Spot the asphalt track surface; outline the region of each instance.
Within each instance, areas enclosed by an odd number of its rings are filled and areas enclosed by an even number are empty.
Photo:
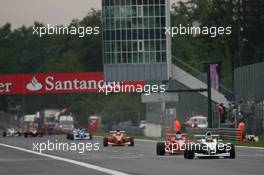
[[[47,139],[51,142],[70,142],[66,140],[64,136],[48,136],[50,137],[38,138],[26,138],[20,137],[4,138],[0,137],[0,175],[74,175],[72,174],[81,175],[105,175],[109,174],[124,175],[165,175],[180,174],[187,175],[191,174],[212,175],[234,175],[263,174],[264,170],[264,149],[236,148],[236,159],[200,159],[188,160],[184,159],[182,155],[170,156],[156,156],[156,142],[140,141],[135,141],[135,147],[102,147],[102,138],[96,138],[92,141],[86,141],[93,143],[100,142],[100,147],[99,151],[87,151],[81,154],[75,151],[47,151],[43,155],[33,151],[33,143],[47,143]],[[79,143],[81,141],[72,141],[75,143]]]

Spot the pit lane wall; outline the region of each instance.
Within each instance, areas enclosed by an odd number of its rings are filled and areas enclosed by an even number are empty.
[[[147,122],[145,132],[145,136],[150,137],[161,137],[162,135],[162,126],[158,124],[154,124],[148,123]]]
[[[138,126],[122,125],[114,126],[113,125],[112,130],[114,130],[120,129],[126,131],[127,134],[132,135],[144,136],[151,137],[161,137],[162,135],[162,125],[158,124],[146,123],[146,126],[143,128],[139,128]],[[109,132],[109,131],[110,130],[106,131]]]
[[[139,126],[131,126],[122,125],[118,126],[114,126],[113,125],[112,130],[116,131],[114,130],[120,129],[126,131],[127,134],[135,135],[139,135],[140,136],[144,135],[144,129],[142,128],[137,127]]]
[[[215,135],[220,135],[220,137],[222,140],[235,141],[239,141],[241,136],[241,132],[240,132],[235,128],[204,128],[206,129],[198,128],[186,128],[186,132],[189,136],[189,137],[193,139],[194,137],[194,135],[205,135],[206,132],[210,131]]]

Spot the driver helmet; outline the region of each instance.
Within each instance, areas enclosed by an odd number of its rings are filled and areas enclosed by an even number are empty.
[[[183,137],[182,136],[181,132],[177,132],[176,135],[175,139],[176,138],[178,140],[179,140]]]
[[[121,131],[119,129],[116,131],[116,135],[121,135]]]
[[[211,142],[213,140],[212,135],[212,134],[209,130],[206,134],[206,138],[205,136],[207,142]]]

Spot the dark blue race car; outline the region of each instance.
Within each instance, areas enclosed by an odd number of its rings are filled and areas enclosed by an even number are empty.
[[[72,133],[67,134],[66,137],[68,140],[92,140],[92,134],[85,129],[83,128],[79,128],[81,129],[74,129],[72,132]]]

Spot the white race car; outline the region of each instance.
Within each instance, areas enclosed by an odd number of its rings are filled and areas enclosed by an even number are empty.
[[[184,158],[189,159],[193,159],[194,157],[201,158],[218,158],[222,157],[225,158],[229,158],[234,159],[235,157],[235,149],[234,145],[230,143],[226,143],[222,142],[223,141],[219,139],[219,135],[212,135],[211,132],[207,132],[205,136],[203,135],[195,135],[196,138],[200,138],[199,137],[202,139],[197,139],[195,143],[190,143],[186,145],[186,148],[184,152]]]
[[[81,128],[82,129],[75,129],[71,132],[73,133],[68,133],[66,136],[67,139],[70,140],[92,140],[92,134],[85,129]]]
[[[6,137],[11,137],[22,136],[22,135],[21,131],[18,130],[14,128],[9,128],[1,134],[3,135],[1,136]]]

